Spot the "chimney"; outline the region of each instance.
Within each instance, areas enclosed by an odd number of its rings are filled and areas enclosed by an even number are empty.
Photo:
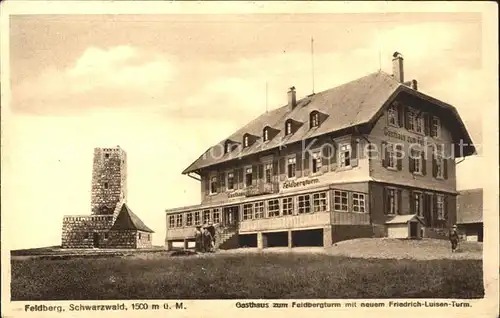
[[[404,81],[404,74],[403,61],[403,57],[399,52],[395,52],[393,55],[392,63],[393,67],[393,76],[398,82],[403,83]]]
[[[296,104],[296,96],[295,87],[292,86],[289,90],[288,93],[288,106],[290,110],[293,110],[295,108]]]
[[[410,87],[415,90],[418,90],[418,84],[417,80],[413,79],[411,82],[411,86]]]

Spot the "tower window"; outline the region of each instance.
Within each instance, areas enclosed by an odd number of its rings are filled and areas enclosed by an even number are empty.
[[[105,154],[105,157],[108,158],[109,158],[109,154]]]

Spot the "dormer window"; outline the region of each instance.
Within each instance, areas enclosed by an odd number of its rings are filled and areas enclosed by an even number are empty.
[[[267,128],[265,128],[263,134],[263,138],[264,142],[270,141],[269,140],[269,129]]]
[[[288,120],[285,125],[285,135],[288,135],[292,134],[292,122],[289,120]]]
[[[224,145],[224,153],[226,154],[230,152],[231,152],[232,145],[230,141],[228,140],[227,140]]]
[[[312,111],[310,115],[310,128],[314,128],[319,126],[320,121],[319,114],[317,111]]]
[[[245,137],[244,135],[243,145],[245,148],[249,146],[249,137],[247,134]]]

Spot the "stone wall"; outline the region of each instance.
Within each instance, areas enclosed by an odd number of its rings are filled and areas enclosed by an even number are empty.
[[[106,244],[105,239],[106,234],[113,223],[113,216],[109,215],[83,215],[79,216],[66,216],[63,218],[62,239],[61,244],[63,248],[86,248],[101,247]]]
[[[127,188],[126,183],[126,154],[120,147],[115,148],[95,148],[94,152],[92,176],[91,199],[91,213],[95,215],[100,214],[113,214],[117,206],[120,201],[125,201]]]
[[[136,240],[137,232],[136,230],[110,230],[109,233],[109,238],[106,247],[113,248],[136,248],[137,244]]]

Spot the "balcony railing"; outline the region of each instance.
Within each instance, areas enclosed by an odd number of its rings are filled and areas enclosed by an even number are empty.
[[[247,187],[245,192],[245,196],[248,197],[263,195],[268,194],[278,193],[279,191],[279,184],[276,182],[267,182],[263,180],[258,180],[257,184]]]

